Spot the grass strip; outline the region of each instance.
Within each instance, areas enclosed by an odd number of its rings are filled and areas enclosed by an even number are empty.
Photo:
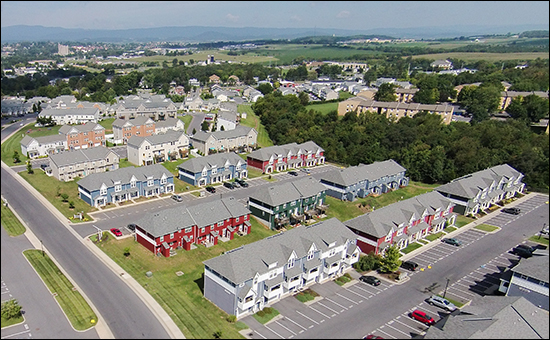
[[[95,325],[98,319],[96,315],[89,305],[77,289],[59,269],[48,255],[39,250],[25,250],[24,255],[39,275],[57,301],[73,327],[76,331],[83,331],[88,329]]]

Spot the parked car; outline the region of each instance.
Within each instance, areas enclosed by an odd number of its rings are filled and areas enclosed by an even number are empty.
[[[520,208],[515,207],[512,207],[508,208],[504,208],[502,211],[506,213],[517,215],[521,212]]]
[[[230,189],[234,189],[235,187],[235,185],[231,182],[224,182],[224,184],[223,185],[228,188]]]
[[[516,247],[512,249],[511,253],[519,256],[523,258],[528,258],[533,256],[532,251],[526,249],[522,247]]]
[[[216,189],[215,188],[211,186],[208,186],[204,189],[207,189],[205,190],[211,193],[215,193],[216,191]]]
[[[403,261],[401,265],[401,267],[410,271],[416,271],[417,267],[418,269],[418,264],[412,261]]]
[[[445,309],[450,312],[452,312],[458,308],[452,303],[446,299],[442,297],[436,295],[432,295],[431,297],[427,299],[427,303],[431,304],[429,305],[434,305],[441,308]]]
[[[127,228],[133,232],[134,232],[137,226],[136,224],[129,224],[128,223]]]
[[[376,335],[370,334],[368,336],[367,334],[364,338],[363,336],[363,339],[383,339],[385,338]]]
[[[457,246],[461,246],[462,244],[463,243],[455,238],[445,238],[441,240],[444,241],[442,242],[452,245]]]
[[[360,281],[370,284],[374,286],[377,286],[381,284],[381,281],[377,278],[374,276],[368,275],[364,275],[359,278]]]
[[[289,171],[288,174],[294,176],[298,176],[298,173],[295,171]]]
[[[245,187],[245,188],[249,186],[249,184],[247,182],[240,178],[236,178],[238,179],[234,179],[236,180],[234,181],[239,183],[241,187]]]
[[[426,313],[417,309],[411,313],[411,317],[429,326],[435,324],[435,319]]]
[[[172,199],[178,202],[182,202],[183,201],[183,197],[181,195],[175,194],[173,196],[172,194]]]
[[[114,235],[118,237],[118,236],[122,236],[122,232],[117,228],[111,228],[110,230]]]
[[[536,248],[523,243],[518,245],[517,244],[516,248],[522,248],[526,250],[531,252],[532,253]]]
[[[302,171],[308,174],[310,173],[310,169],[308,168],[301,168],[301,172]]]

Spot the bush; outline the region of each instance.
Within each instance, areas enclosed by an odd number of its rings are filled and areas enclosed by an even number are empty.
[[[262,310],[267,314],[271,314],[273,311],[274,310],[270,307],[266,307]]]
[[[125,246],[123,255],[126,257],[128,257],[130,254],[130,247],[126,247]]]
[[[1,317],[7,320],[13,318],[15,318],[21,316],[21,310],[22,308],[15,299],[11,299],[1,304]]]
[[[359,261],[353,264],[353,268],[359,271],[363,272],[367,271],[376,270],[381,267],[381,256],[375,254],[371,251],[368,255],[364,256],[360,256]]]
[[[235,323],[237,319],[235,315],[229,315],[226,319],[227,321],[231,323]]]
[[[261,317],[265,316],[265,314],[264,310],[261,310],[256,313],[259,317]]]
[[[67,202],[68,200],[68,196],[69,198],[68,194],[64,193],[63,193],[59,196],[61,196],[63,202]]]
[[[69,201],[69,207],[70,209],[74,209],[75,206],[73,201]]]

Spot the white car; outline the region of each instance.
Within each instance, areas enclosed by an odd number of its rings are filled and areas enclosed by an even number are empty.
[[[430,305],[434,305],[441,308],[448,310],[450,312],[452,312],[458,308],[452,303],[446,299],[442,297],[436,295],[432,295],[431,297],[427,299],[427,301]]]

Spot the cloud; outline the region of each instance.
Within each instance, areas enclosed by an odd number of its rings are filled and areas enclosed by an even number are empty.
[[[350,12],[345,10],[343,11],[342,11],[335,16],[338,18],[348,18],[350,16]]]
[[[233,14],[229,13],[226,16],[226,18],[230,21],[234,22],[238,22],[240,18],[238,17],[240,16],[231,15]]]

